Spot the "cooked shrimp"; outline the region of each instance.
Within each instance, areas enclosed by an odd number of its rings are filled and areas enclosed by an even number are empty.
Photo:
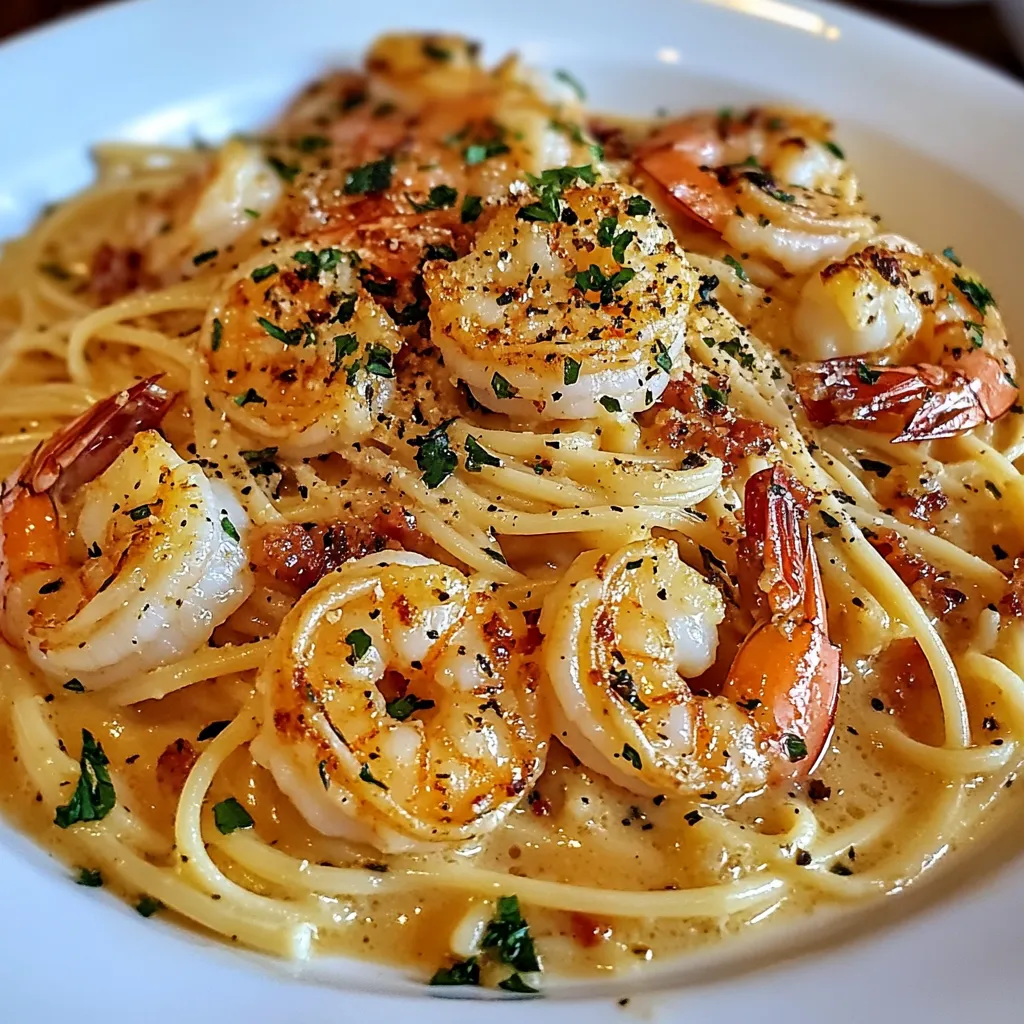
[[[263,722],[252,752],[314,828],[391,852],[472,838],[494,829],[522,798],[542,770],[548,734],[539,723],[536,690],[540,671],[530,656],[532,645],[524,619],[493,595],[490,584],[418,554],[390,551],[362,558],[327,576],[303,597],[283,623],[270,659],[257,680],[263,700]]]
[[[713,790],[725,799],[809,771],[825,748],[838,696],[840,654],[828,638],[823,593],[806,521],[801,521],[794,486],[778,468],[755,473],[746,486],[747,534],[740,553],[747,566],[740,579],[758,610],[757,622],[736,655],[721,693],[712,697],[695,692],[689,682],[713,665],[725,606],[717,589],[680,559],[675,543],[665,538],[634,542],[611,555],[590,552],[580,556],[545,602],[539,628],[545,635],[543,655],[555,702],[556,734],[584,764],[634,792],[651,795],[673,790],[694,794]]]
[[[991,293],[951,255],[931,255],[898,236],[880,237],[840,262],[833,263],[809,278],[802,290],[794,319],[795,337],[804,355],[820,360],[797,368],[794,382],[813,423],[846,423],[895,435],[894,441],[918,441],[953,436],[1000,417],[1016,402],[1015,368],[1002,319]]]
[[[230,277],[207,316],[203,350],[212,387],[228,398],[228,413],[256,437],[275,444],[283,453],[299,457],[322,454],[364,438],[391,398],[394,378],[393,359],[403,342],[392,321],[364,290],[346,252],[300,239],[264,250]]]
[[[463,379],[479,402],[494,410],[534,419],[591,418],[603,410],[631,412],[650,407],[665,389],[674,363],[683,355],[687,311],[693,297],[696,278],[665,225],[653,214],[650,203],[633,190],[614,184],[574,187],[579,178],[593,179],[590,167],[547,171],[532,195],[497,212],[468,256],[453,263],[430,263],[425,274],[433,335],[453,380]]]
[[[855,178],[841,151],[831,139],[832,124],[818,117],[784,110],[755,109],[738,118],[730,112],[696,114],[664,125],[638,149],[634,159],[638,169],[667,192],[690,218],[718,233],[735,251],[770,258],[792,274],[804,273],[823,260],[843,257],[857,241],[873,233],[874,221],[863,212]]]
[[[147,270],[170,279],[196,273],[196,267],[214,263],[221,254],[258,226],[275,208],[282,194],[282,179],[272,169],[260,147],[232,139],[218,150],[210,165],[166,201],[166,219],[161,220],[160,229],[146,248]]]
[[[0,522],[3,557],[3,633],[13,645],[24,648],[31,661],[52,678],[75,679],[88,688],[103,687],[197,650],[245,599],[251,587],[243,541],[248,524],[244,513],[224,484],[208,480],[199,468],[182,460],[155,429],[173,398],[150,379],[99,403],[41,445],[5,485]]]

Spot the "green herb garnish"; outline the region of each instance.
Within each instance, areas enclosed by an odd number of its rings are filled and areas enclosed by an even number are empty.
[[[229,797],[213,806],[213,813],[217,829],[223,834],[230,834],[236,831],[251,828],[254,824],[253,818],[235,797]]]
[[[98,821],[106,817],[116,804],[116,794],[107,766],[109,762],[101,746],[87,729],[82,729],[82,750],[79,764],[81,773],[76,787],[68,804],[56,808],[54,823],[64,830],[79,822]]]
[[[455,419],[449,419],[425,434],[409,439],[406,443],[418,449],[415,459],[417,466],[422,472],[422,479],[428,488],[432,489],[437,487],[453,473],[458,464],[458,457],[449,440],[446,430]]]

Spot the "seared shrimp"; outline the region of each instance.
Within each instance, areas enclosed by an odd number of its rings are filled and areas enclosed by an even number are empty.
[[[257,680],[263,701],[263,723],[252,752],[314,828],[391,852],[468,839],[493,830],[517,804],[542,771],[548,733],[537,720],[538,668],[529,654],[533,646],[524,620],[494,596],[488,583],[466,577],[457,570],[420,555],[390,551],[364,557],[327,576],[301,599],[282,625],[270,659]]]
[[[193,275],[199,267],[214,263],[243,237],[263,223],[277,205],[282,193],[282,180],[269,164],[261,148],[254,144],[232,139],[222,147],[202,174],[188,181],[184,187],[168,199],[165,219],[147,248],[147,269],[167,279]]]
[[[832,124],[818,117],[784,110],[754,109],[744,115],[700,113],[666,124],[639,148],[634,158],[637,168],[667,192],[686,215],[720,235],[734,250],[772,259],[790,273],[804,273],[823,260],[841,258],[855,243],[873,233],[874,221],[862,211],[857,182],[839,147],[831,139]]]
[[[532,194],[496,213],[467,257],[452,263],[431,263],[425,274],[433,336],[453,380],[463,379],[480,403],[502,413],[536,419],[592,418],[606,411],[634,412],[652,406],[667,386],[673,365],[683,353],[687,312],[694,294],[696,277],[667,229],[640,194],[616,184],[573,187],[580,178],[593,180],[590,167],[548,170]]]
[[[391,320],[365,291],[351,264],[351,254],[329,246],[322,247],[310,240],[297,240],[265,250],[241,267],[229,280],[207,316],[203,350],[212,386],[231,400],[226,404],[230,414],[250,433],[292,456],[305,457],[324,453],[365,438],[392,396],[394,375],[393,358],[403,343]]]
[[[815,424],[845,423],[892,434],[897,442],[926,440],[957,435],[1003,415],[1016,401],[1015,367],[1000,313],[989,290],[951,255],[927,254],[902,237],[883,237],[811,276],[802,289],[794,320],[795,337],[805,355],[821,361],[798,367],[794,381],[809,416]]]
[[[6,483],[0,511],[3,559],[3,633],[11,644],[24,648],[31,661],[52,678],[74,679],[88,688],[103,687],[195,651],[246,598],[251,586],[243,540],[248,524],[244,512],[224,484],[208,480],[199,468],[182,460],[155,429],[173,398],[150,379],[99,403],[41,445]]]
[[[632,543],[612,555],[583,553],[545,602],[540,624],[544,636],[543,657],[555,702],[556,734],[584,764],[632,791],[649,796],[671,790],[694,794],[713,790],[726,799],[809,771],[823,751],[831,727],[839,686],[839,652],[828,639],[824,597],[806,521],[802,521],[794,487],[779,468],[751,476],[746,488],[743,586],[758,610],[756,625],[739,650],[719,696],[696,694],[689,682],[714,664],[724,605],[718,590],[680,558],[674,541],[657,539]]]

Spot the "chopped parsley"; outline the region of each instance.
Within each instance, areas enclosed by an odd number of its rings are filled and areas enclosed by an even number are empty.
[[[271,156],[267,158],[269,164],[282,180],[289,184],[293,183],[300,170],[300,166],[288,164],[276,156]]]
[[[557,68],[554,72],[554,78],[568,85],[573,91],[581,102],[586,99],[586,93],[585,89],[579,80],[567,70]]]
[[[454,962],[451,967],[438,969],[430,979],[429,984],[433,986],[480,985],[480,967],[476,957],[471,957],[468,959]]]
[[[453,421],[449,419],[425,434],[409,439],[406,443],[418,449],[415,459],[416,464],[423,474],[422,479],[428,488],[432,489],[437,487],[453,473],[458,464],[458,455],[452,448],[446,431]]]
[[[715,407],[726,408],[728,404],[728,392],[717,389],[708,384],[704,383],[702,386],[702,391],[709,404],[711,411],[715,411]]]
[[[771,175],[763,171],[752,171],[743,172],[743,176],[763,192],[780,202],[787,203],[795,202],[795,195],[779,189]]]
[[[517,896],[499,896],[494,915],[488,925],[481,942],[481,948],[494,954],[500,962],[512,966],[517,972],[535,972],[541,969],[529,928],[521,913]]]
[[[508,145],[501,138],[489,140],[472,142],[463,149],[463,156],[467,165],[474,166],[479,164],[490,158],[508,153],[510,150]]]
[[[621,756],[635,769],[640,772],[643,768],[642,761],[639,753],[633,747],[626,743],[623,747]]]
[[[569,386],[577,383],[580,374],[581,366],[581,362],[570,356],[566,356],[564,361],[563,372],[563,381],[564,385]]]
[[[953,279],[954,284],[979,312],[983,317],[989,307],[996,305],[995,299],[989,289],[976,280],[955,275]]]
[[[347,173],[343,190],[346,195],[354,195],[380,193],[386,190],[390,187],[394,170],[394,162],[390,156],[386,156],[378,160],[356,167]]]
[[[492,375],[490,384],[493,392],[498,399],[510,399],[518,396],[518,389],[514,387],[511,383],[500,374],[496,372]]]
[[[102,873],[98,870],[94,869],[81,868],[76,878],[76,884],[88,887],[101,887],[103,883]]]
[[[462,223],[471,223],[476,221],[480,217],[483,207],[482,197],[478,195],[466,195],[461,205],[460,217]]]
[[[399,721],[403,721],[419,710],[425,710],[435,707],[435,701],[427,699],[422,699],[412,693],[408,693],[397,700],[386,702],[387,715]]]
[[[430,188],[426,202],[420,203],[414,200],[410,196],[406,195],[407,200],[415,211],[419,213],[450,208],[454,205],[458,194],[457,190],[450,186],[441,184]]]
[[[606,277],[597,265],[591,264],[588,269],[576,272],[575,278],[577,287],[584,293],[595,292],[599,293],[599,301],[601,305],[609,305],[615,301],[615,293],[635,277],[635,271],[629,267],[622,267],[614,274]]]
[[[792,762],[798,762],[806,758],[808,754],[807,746],[804,740],[794,734],[785,734],[783,738],[783,745],[788,759]]]
[[[392,364],[393,352],[384,346],[376,343],[372,343],[367,346],[367,357],[366,368],[367,372],[383,378],[394,378],[394,373]]]
[[[746,349],[741,340],[737,337],[721,343],[718,347],[728,354],[739,363],[745,370],[749,370],[753,369],[755,360],[753,353]]]
[[[79,822],[98,821],[106,817],[116,804],[116,794],[107,766],[109,762],[101,746],[87,729],[82,729],[82,751],[79,763],[81,775],[69,802],[56,809],[54,823],[64,830]]]
[[[237,530],[229,518],[226,515],[221,518],[221,527],[224,533],[236,543],[240,543],[240,537]]]
[[[354,665],[366,655],[372,644],[371,637],[361,628],[350,631],[345,638],[345,643],[349,645],[351,649],[351,655],[346,659],[349,663]]]
[[[742,263],[730,254],[726,254],[722,260],[733,269],[737,277],[746,283],[749,279]]]
[[[143,504],[128,511],[129,518],[133,521],[138,522],[148,518],[153,514],[149,504]]]
[[[629,198],[626,203],[625,210],[626,214],[630,216],[645,216],[651,213],[652,209],[652,204],[646,198],[637,195]]]
[[[967,319],[964,323],[964,327],[967,332],[972,348],[982,348],[984,337],[983,333],[984,329],[984,325]]]
[[[63,684],[63,688],[69,692],[80,693],[85,692],[85,686],[76,678],[72,678]]]
[[[297,328],[287,331],[283,329],[269,320],[263,317],[257,317],[257,322],[268,335],[273,338],[288,346],[294,346],[299,344],[305,333],[302,328]]]
[[[519,994],[539,994],[538,990],[529,986],[522,978],[520,973],[514,972],[507,978],[497,983],[499,989]]]
[[[827,150],[839,159],[845,159],[845,154],[841,147],[832,141],[827,141],[823,144]]]
[[[840,521],[825,510],[819,510],[819,514],[825,525],[831,528],[836,528],[840,526]]]
[[[216,804],[213,808],[214,821],[218,830],[223,834],[227,835],[239,830],[251,828],[254,824],[252,817],[236,798],[232,796]]]
[[[337,336],[333,339],[335,347],[335,351],[332,359],[332,363],[335,368],[339,367],[344,358],[354,353],[359,345],[355,334],[345,334]]]
[[[251,278],[254,283],[260,283],[279,272],[279,268],[276,263],[272,263],[255,269],[251,272]]]
[[[363,781],[376,786],[382,790],[387,791],[389,787],[379,780],[374,777],[371,771],[368,763],[364,763],[361,768],[359,774],[359,778]]]
[[[621,412],[621,404],[619,400],[610,396],[603,396],[599,398],[599,402],[606,411],[610,413],[617,413]]]
[[[135,906],[136,911],[144,918],[148,918],[159,911],[163,909],[165,905],[159,900],[149,895],[144,895]]]
[[[479,472],[482,466],[489,466],[500,467],[502,463],[500,459],[488,451],[472,436],[467,436],[465,447],[466,451],[465,468],[471,472]]]
[[[223,325],[219,318],[214,318],[212,322],[211,341],[211,351],[217,352],[221,345],[223,334]]]
[[[962,267],[962,263],[952,247],[947,247],[942,251],[942,255],[955,265],[958,267]]]
[[[561,203],[561,197],[564,190],[574,184],[577,179],[592,185],[596,183],[596,175],[591,165],[566,166],[544,170],[539,177],[526,173],[527,179],[539,198],[538,201],[520,208],[516,216],[521,220],[554,223],[561,218],[567,223],[575,223],[575,215],[570,209],[563,214]],[[572,214],[572,220],[567,219],[567,214]]]
[[[254,388],[250,387],[247,391],[240,395],[236,396],[233,400],[240,408],[253,403],[267,405],[266,399],[261,396]]]
[[[868,385],[874,385],[879,379],[882,371],[873,369],[863,362],[858,362],[856,369],[856,374],[859,380]]]
[[[457,260],[458,256],[454,248],[445,244],[432,244],[427,246],[424,255],[424,260],[443,260],[449,262]]]
[[[216,258],[219,253],[219,249],[212,249],[201,252],[194,256],[192,261],[195,266],[199,266]]]

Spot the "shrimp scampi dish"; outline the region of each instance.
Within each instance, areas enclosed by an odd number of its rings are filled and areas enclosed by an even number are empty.
[[[50,209],[0,256],[0,474],[0,744],[3,814],[56,855],[79,885],[106,887],[136,907],[278,957],[359,956],[390,964],[429,984],[511,998],[543,994],[564,977],[616,975],[915,886],[1005,818],[1024,759],[1024,517],[1016,515],[1024,434],[1009,318],[965,251],[930,252],[888,229],[872,210],[835,124],[788,107],[686,111],[642,121],[589,112],[573,75],[485,62],[475,42],[448,34],[393,34],[376,41],[363,66],[316,80],[266,129],[187,149],[99,146],[97,186]]]

